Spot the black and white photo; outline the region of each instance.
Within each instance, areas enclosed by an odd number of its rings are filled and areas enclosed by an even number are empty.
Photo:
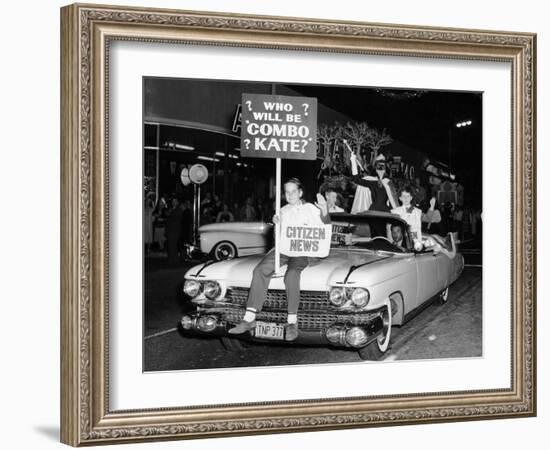
[[[482,92],[242,81],[145,77],[143,81],[143,172],[144,371],[156,371],[309,364],[483,357],[482,258]]]

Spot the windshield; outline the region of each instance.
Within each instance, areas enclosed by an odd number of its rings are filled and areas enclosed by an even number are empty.
[[[332,247],[355,247],[378,251],[403,252],[410,251],[410,244],[407,230],[404,224],[399,218],[368,216],[358,216],[354,217],[332,217]]]

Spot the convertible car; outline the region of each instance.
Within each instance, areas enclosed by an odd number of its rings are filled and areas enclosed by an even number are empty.
[[[298,315],[298,338],[292,341],[285,340],[285,325],[287,317],[287,303],[283,278],[286,265],[271,281],[263,309],[257,316],[255,329],[241,335],[231,335],[226,332],[242,320],[244,314],[253,271],[263,255],[257,255],[222,261],[210,261],[196,266],[187,271],[183,288],[186,299],[186,311],[180,321],[182,334],[196,334],[219,337],[227,348],[238,348],[245,340],[308,345],[325,345],[355,349],[364,360],[379,360],[390,347],[392,328],[403,324],[431,300],[448,301],[448,288],[461,274],[464,264],[463,256],[456,252],[453,236],[423,235],[423,250],[415,251],[405,222],[394,214],[369,212],[361,215],[331,214],[333,229],[330,255],[322,259],[311,259],[301,278],[301,298]],[[403,236],[402,240],[392,239],[399,234]]]

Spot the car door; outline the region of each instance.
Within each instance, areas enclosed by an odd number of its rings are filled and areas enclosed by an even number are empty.
[[[452,269],[453,264],[454,264],[453,260],[443,253],[440,253],[433,258],[436,260],[437,270],[436,293],[440,292],[449,286]]]
[[[440,284],[439,279],[440,279],[439,272],[440,255],[434,255],[433,250],[415,253],[415,257],[417,273],[417,299],[416,306],[420,306],[424,302],[436,295],[440,291],[439,284]]]

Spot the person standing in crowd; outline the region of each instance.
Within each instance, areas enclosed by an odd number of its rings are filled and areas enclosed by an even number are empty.
[[[280,217],[274,215],[273,223],[281,223],[281,229],[290,224],[309,225],[317,225],[330,223],[330,217],[328,213],[326,201],[323,196],[317,193],[317,202],[313,205],[302,200],[303,190],[301,182],[296,178],[290,178],[284,185],[285,198],[287,203],[280,211]],[[241,334],[256,327],[256,316],[261,310],[267,296],[267,292],[271,278],[274,273],[275,252],[272,248],[263,258],[254,269],[253,276],[248,298],[246,312],[241,322],[227,332],[231,334]],[[308,257],[290,257],[281,253],[280,258],[281,265],[287,264],[287,268],[284,278],[288,307],[287,323],[285,327],[285,340],[296,340],[298,335],[297,316],[300,299],[300,281],[301,273],[307,266],[309,261]]]
[[[203,209],[208,207],[212,207],[213,205],[212,197],[210,193],[211,192],[206,192],[204,196],[201,200],[200,205]]]
[[[440,234],[441,214],[437,205],[436,197],[432,196],[429,201],[423,212],[421,217],[423,229],[427,232],[433,234]]]
[[[148,255],[150,253],[153,241],[153,227],[154,217],[155,203],[154,199],[155,195],[153,192],[148,192],[145,197],[143,213],[143,236],[145,247],[145,255]]]
[[[182,234],[180,240],[180,247],[182,250],[186,248],[187,244],[192,243],[193,237],[192,238],[193,230],[193,212],[191,200],[187,199],[182,202]],[[182,254],[187,254],[187,252],[182,252]]]
[[[426,192],[425,188],[421,185],[420,178],[415,176],[414,180],[413,189],[414,201],[415,206],[419,206],[419,205],[423,204],[426,198]]]
[[[212,210],[209,205],[208,207],[201,208],[200,211],[200,225],[204,225],[208,224],[212,222],[212,216],[211,214]]]
[[[263,222],[264,221],[263,212],[263,207],[260,200],[259,199],[255,199],[254,201],[253,199],[253,205],[255,212],[255,220],[261,221]]]
[[[223,203],[222,208],[222,209],[218,214],[216,218],[216,222],[218,223],[223,222],[232,222],[234,221],[234,217],[232,213],[229,210],[227,203]]]
[[[446,234],[451,231],[453,231],[453,223],[454,203],[450,202],[443,202],[440,209],[442,219],[441,224],[441,233],[445,235]]]
[[[235,200],[233,207],[233,212],[234,220],[238,222],[241,221],[240,212],[241,208],[239,207],[239,203],[236,201]]]
[[[160,251],[163,251],[165,246],[166,236],[166,231],[165,224],[167,215],[168,217],[169,210],[165,195],[162,195],[159,200],[156,206],[156,210],[154,214],[155,219],[154,222],[154,233],[153,238],[154,242],[158,242]]]
[[[471,224],[472,234],[475,237],[481,236],[481,210],[477,207],[473,209],[472,214]]]
[[[178,262],[178,248],[182,230],[182,226],[183,210],[177,197],[173,197],[171,203],[171,208],[166,220],[165,232],[167,241],[168,261],[171,264]]]
[[[345,212],[344,209],[339,206],[338,205],[338,194],[334,189],[329,187],[325,192],[325,197],[327,204],[328,212],[331,213],[336,213]]]
[[[420,209],[416,207],[412,204],[414,198],[413,195],[413,188],[404,185],[399,192],[399,199],[402,205],[391,210],[392,213],[400,216],[409,226],[410,234],[413,241],[415,250],[420,251],[422,248],[421,221],[421,217],[422,213]]]
[[[470,238],[471,236],[471,216],[470,209],[466,207],[463,208],[462,223],[462,240],[466,240]]]
[[[370,191],[372,202],[368,209],[372,211],[382,211],[387,212],[398,207],[398,203],[396,198],[394,185],[387,176],[386,171],[386,161],[383,154],[378,155],[375,161],[374,171],[364,176],[359,175],[358,168],[357,158],[354,152],[351,152],[350,161],[351,161],[352,179],[357,185],[367,187]],[[362,211],[351,211],[353,212],[360,212]]]
[[[251,222],[255,220],[256,220],[257,216],[256,215],[256,211],[253,205],[253,200],[251,197],[247,197],[246,201],[244,206],[242,207],[240,217],[241,215],[241,220],[245,222]]]
[[[213,199],[212,203],[213,209],[212,207],[214,219],[215,218],[217,218],[217,216],[222,210],[222,201],[217,194],[215,194]]]
[[[457,232],[457,236],[461,241],[463,237],[462,227],[463,215],[463,210],[461,206],[457,205],[455,205],[453,216],[454,227],[453,231]]]
[[[273,199],[269,198],[264,200],[263,205],[264,222],[266,222],[272,218],[274,214],[275,210],[275,202]]]

